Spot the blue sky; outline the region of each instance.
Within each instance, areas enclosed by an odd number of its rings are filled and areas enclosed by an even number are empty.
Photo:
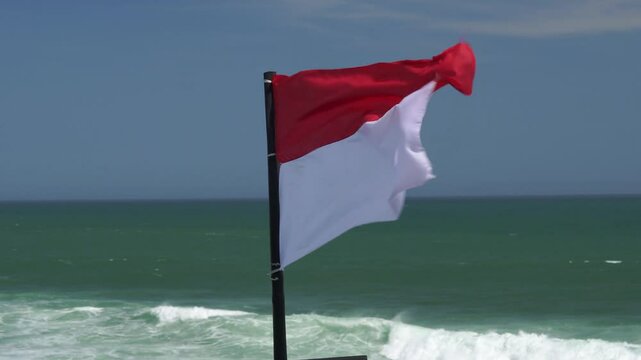
[[[641,194],[641,2],[620,0],[515,2],[511,1],[310,1],[2,1],[0,12],[0,200],[236,198],[266,197],[265,131],[261,72],[268,70],[290,73],[309,68],[347,67],[382,61],[431,57],[461,39],[471,42],[478,59],[474,96],[465,97],[448,88],[438,92],[432,100],[422,132],[423,142],[434,165],[437,179],[410,193],[416,196],[552,195],[563,194]]]

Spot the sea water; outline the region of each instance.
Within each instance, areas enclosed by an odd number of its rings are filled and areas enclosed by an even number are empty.
[[[364,354],[374,359],[641,359],[641,197],[594,198],[409,199],[400,221],[361,226],[288,267],[285,274],[289,358],[293,359]],[[200,202],[134,202],[0,203],[0,359],[269,359],[272,352],[267,205],[265,201],[204,201]]]

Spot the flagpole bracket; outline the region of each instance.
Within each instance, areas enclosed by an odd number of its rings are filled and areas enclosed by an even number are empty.
[[[280,263],[273,263],[271,264],[273,269],[268,273],[266,274],[269,278],[270,276],[270,280],[275,281],[279,279],[274,277],[273,276],[273,275],[283,270],[280,265]]]

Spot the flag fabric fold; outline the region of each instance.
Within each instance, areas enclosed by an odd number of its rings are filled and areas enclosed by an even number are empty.
[[[420,127],[433,92],[448,84],[467,95],[471,94],[475,68],[475,59],[471,46],[461,42],[432,59],[399,61],[344,69],[303,71],[291,76],[277,75],[272,80],[274,96],[276,136],[276,156],[280,164],[279,174],[280,190],[280,257],[281,269],[311,252],[353,227],[372,222],[396,220],[399,216],[404,203],[406,190],[419,186],[433,177],[431,165],[420,139]]]

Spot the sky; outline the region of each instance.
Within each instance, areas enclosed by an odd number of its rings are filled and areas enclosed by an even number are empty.
[[[0,200],[178,199],[259,198],[267,197],[266,154],[262,73],[270,69],[287,75],[304,69],[349,67],[384,61],[429,58],[461,40],[468,41],[476,51],[477,67],[474,94],[468,98],[447,87],[438,91],[432,99],[422,130],[422,141],[433,164],[437,178],[410,192],[411,196],[497,196],[641,194],[641,2],[634,0],[583,0],[520,2],[506,0],[466,1],[401,0],[397,1],[312,0],[236,1],[157,0],[117,1],[0,1]]]

